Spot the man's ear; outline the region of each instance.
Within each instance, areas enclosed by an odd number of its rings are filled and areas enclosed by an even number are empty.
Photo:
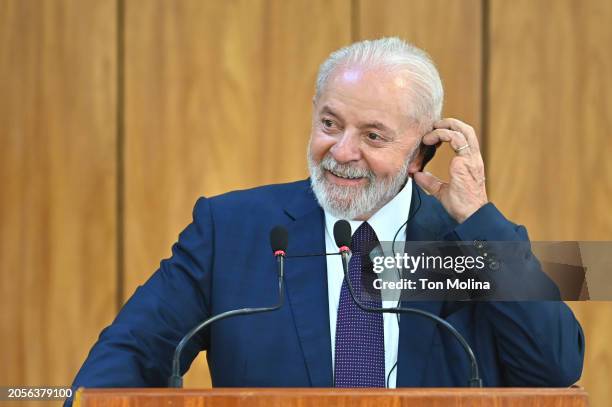
[[[408,168],[408,172],[411,177],[415,173],[421,171],[424,157],[424,152],[423,145],[422,142],[419,146],[417,153],[411,161]]]
[[[435,154],[438,145],[426,145],[421,142],[418,151],[416,155],[410,164],[408,171],[410,175],[413,175],[414,173],[423,171],[426,164],[432,159]]]

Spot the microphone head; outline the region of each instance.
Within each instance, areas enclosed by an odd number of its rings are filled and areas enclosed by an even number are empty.
[[[338,220],[334,225],[333,233],[336,245],[340,248],[343,247],[350,247],[351,243],[351,236],[352,232],[350,223],[345,220]]]
[[[287,248],[288,242],[288,232],[284,227],[280,226],[275,226],[270,233],[270,244],[273,252],[276,253],[280,251],[285,252]]]

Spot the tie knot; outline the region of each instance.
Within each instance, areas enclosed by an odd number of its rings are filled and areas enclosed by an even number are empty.
[[[351,249],[352,251],[361,255],[367,254],[379,243],[378,238],[374,230],[368,222],[363,222],[357,229],[354,233],[352,237],[351,244]]]

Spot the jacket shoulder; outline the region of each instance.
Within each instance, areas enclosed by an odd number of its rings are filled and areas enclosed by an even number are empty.
[[[215,196],[210,198],[211,204],[215,205],[255,205],[263,203],[267,205],[274,204],[281,205],[291,198],[297,193],[306,191],[310,188],[310,184],[308,180],[295,181],[297,182],[273,184],[265,185],[247,189],[231,191],[220,195]]]
[[[207,212],[214,217],[227,215],[236,218],[242,218],[236,215],[250,216],[257,215],[262,216],[282,212],[286,205],[297,196],[301,194],[308,196],[310,189],[310,183],[308,179],[294,182],[274,184],[260,186],[253,188],[232,191],[208,198],[206,197],[200,197],[196,203],[194,209],[194,218],[198,218],[203,214]]]

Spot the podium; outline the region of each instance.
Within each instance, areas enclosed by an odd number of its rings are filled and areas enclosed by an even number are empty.
[[[171,407],[175,406],[188,407],[267,407],[271,406],[296,407],[354,406],[365,407],[401,407],[405,406],[436,407],[448,406],[477,407],[493,406],[498,407],[540,406],[545,407],[588,407],[587,393],[582,388],[413,388],[391,389],[342,389],[320,388],[235,388],[189,389],[150,388],[146,389],[97,389],[81,388],[75,394],[74,407]]]

